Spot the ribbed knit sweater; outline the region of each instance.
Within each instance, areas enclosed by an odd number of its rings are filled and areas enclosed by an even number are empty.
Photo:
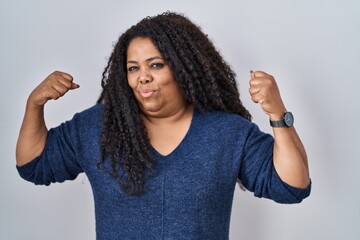
[[[102,130],[102,105],[98,104],[80,113],[76,113],[72,119],[49,131],[45,148],[42,154],[26,165],[17,168],[23,178],[36,184],[46,184],[75,179],[79,173],[85,172],[91,184],[94,197],[96,222],[96,234],[98,240],[139,239],[212,239],[217,240],[228,239],[231,210],[234,190],[238,177],[246,188],[258,197],[268,198],[280,203],[298,203],[310,194],[311,184],[305,190],[292,187],[280,179],[273,166],[272,155],[274,140],[272,136],[263,132],[253,123],[237,115],[216,111],[205,113],[195,110],[189,130],[180,144],[168,156],[163,156],[154,149],[152,150],[157,162],[153,168],[153,174],[147,181],[145,193],[139,196],[128,196],[121,191],[116,181],[96,167],[100,154],[99,141]]]

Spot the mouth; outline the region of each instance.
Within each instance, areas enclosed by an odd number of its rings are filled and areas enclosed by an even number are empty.
[[[156,90],[150,89],[144,89],[139,91],[140,95],[144,98],[148,98],[152,96],[156,93]]]

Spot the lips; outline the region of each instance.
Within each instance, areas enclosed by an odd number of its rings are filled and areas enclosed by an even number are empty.
[[[157,90],[151,89],[143,89],[139,91],[140,95],[144,98],[148,98],[154,95],[156,91]]]

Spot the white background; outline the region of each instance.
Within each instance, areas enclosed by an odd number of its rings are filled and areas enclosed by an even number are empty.
[[[47,127],[52,127],[72,117],[74,113],[90,106],[95,102],[100,92],[101,74],[115,42],[122,32],[146,16],[159,14],[167,10],[182,12],[202,27],[236,72],[242,100],[254,116],[254,121],[265,131],[270,131],[267,117],[250,99],[248,92],[249,69],[263,70],[275,75],[287,108],[295,114],[295,125],[307,149],[313,186],[311,196],[299,205],[280,205],[268,200],[255,198],[250,192],[236,191],[232,214],[230,239],[325,240],[360,239],[360,187],[359,174],[360,166],[359,147],[360,98],[358,93],[360,88],[360,2],[356,0],[328,1],[313,0],[295,1],[228,1],[164,1],[138,1],[12,0],[0,0],[0,38],[1,124],[0,141],[1,145],[0,178],[0,240],[27,239],[32,240],[95,239],[95,228],[93,202],[90,185],[85,175],[81,175],[74,181],[47,187],[34,185],[20,179],[15,168],[15,144],[22,119],[27,96],[35,86],[54,70],[62,70],[72,74],[81,87],[56,102],[50,102],[46,108]]]

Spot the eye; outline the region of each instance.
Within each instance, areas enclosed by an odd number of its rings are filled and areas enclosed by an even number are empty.
[[[138,68],[137,66],[132,66],[128,68],[128,72],[133,72],[139,69]]]
[[[165,66],[164,65],[163,63],[153,63],[149,66],[153,69],[159,69]]]

